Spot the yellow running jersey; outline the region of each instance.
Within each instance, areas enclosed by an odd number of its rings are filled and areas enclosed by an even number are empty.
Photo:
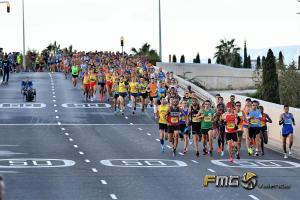
[[[138,83],[136,82],[131,82],[129,83],[130,89],[130,93],[138,93]]]
[[[168,112],[169,108],[169,106],[167,105],[160,105],[158,109],[159,115],[159,123],[163,124],[167,124],[167,121],[166,116]]]

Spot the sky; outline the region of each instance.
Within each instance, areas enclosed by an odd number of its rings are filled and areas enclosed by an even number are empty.
[[[245,40],[249,49],[267,48],[275,46],[295,45],[300,43],[300,15],[295,14],[300,11],[300,4],[295,0],[161,0],[162,24],[162,46],[163,60],[168,61],[168,54],[176,54],[178,59],[183,53],[187,60],[192,60],[199,51],[201,59],[212,58],[220,39],[230,39],[235,38],[238,46],[242,47]],[[125,44],[124,50],[129,52],[132,47],[140,48],[146,41],[157,51],[159,46],[158,23],[158,0],[25,0],[25,20],[26,48],[41,50],[55,40],[64,48],[72,44],[75,49],[82,50],[96,50],[121,51],[120,38],[123,35]],[[11,13],[6,13],[5,4],[0,4],[0,46],[6,51],[22,51],[22,0],[9,0],[11,5]]]

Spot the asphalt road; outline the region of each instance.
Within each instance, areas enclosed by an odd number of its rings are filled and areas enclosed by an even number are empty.
[[[100,104],[96,101],[91,104],[85,104],[81,89],[72,87],[70,80],[65,80],[61,73],[26,73],[22,74],[13,74],[8,86],[0,86],[0,171],[6,182],[7,191],[6,200],[90,200],[109,199],[142,200],[224,199],[236,200],[253,199],[297,199],[300,193],[299,188],[300,161],[293,159],[283,160],[282,154],[266,149],[266,155],[258,157],[249,157],[243,149],[242,160],[232,164],[217,155],[195,157],[193,150],[184,156],[179,154],[173,158],[169,147],[165,153],[160,153],[160,145],[158,141],[158,127],[151,114],[150,110],[144,114],[138,113],[133,117],[128,111],[124,116],[114,114],[106,104]],[[230,187],[218,188],[212,183],[207,187],[203,186],[204,175],[237,175],[241,176],[246,172],[252,172],[257,174],[257,184],[285,184],[290,185],[290,189],[262,189],[258,187],[252,190],[247,190],[242,187]],[[29,104],[24,104],[20,90],[20,81],[27,76],[31,77],[37,90],[37,101]],[[178,150],[182,152],[182,142]]]

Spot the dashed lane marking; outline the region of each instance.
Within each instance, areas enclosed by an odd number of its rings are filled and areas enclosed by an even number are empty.
[[[92,168],[92,170],[95,174],[96,173],[99,171],[95,168]]]
[[[184,154],[180,152],[178,152],[178,154],[183,156]]]
[[[69,138],[69,142],[70,140],[71,142],[75,140],[71,139],[73,138]]]
[[[194,163],[199,163],[195,160],[190,160]]]
[[[128,119],[127,115],[126,117],[125,115],[125,119]]]
[[[64,129],[66,128],[61,128],[62,131],[66,130]]]
[[[86,163],[90,163],[90,160],[86,159],[85,160]]]
[[[54,107],[57,107],[56,103],[55,105],[54,103]]]
[[[130,123],[130,125],[135,125],[132,123]]]
[[[149,136],[151,136],[151,134],[149,133],[146,134]]]
[[[215,170],[208,168],[207,170],[211,172],[215,173]]]
[[[69,133],[65,133],[66,136],[69,136]]]
[[[81,151],[77,152],[81,155],[84,155],[84,152]]]
[[[54,102],[56,102],[55,98],[53,101]]]
[[[59,119],[59,116],[56,116],[56,119]]]
[[[61,123],[61,122],[57,122],[57,123],[60,127]]]
[[[114,194],[110,194],[111,199],[115,200],[118,199],[116,195]]]
[[[74,148],[78,148],[78,145],[73,145]]]
[[[104,180],[101,180],[101,182],[104,186],[105,185],[108,183]]]
[[[143,129],[142,128],[138,128],[138,130],[142,131]]]
[[[255,200],[259,200],[259,198],[255,197],[257,196],[251,195],[247,195],[250,197]]]
[[[158,139],[154,139],[159,142],[161,141]]]
[[[172,147],[168,145],[167,144],[167,148],[171,149]]]

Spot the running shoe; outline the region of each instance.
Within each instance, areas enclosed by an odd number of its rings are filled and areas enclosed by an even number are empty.
[[[208,153],[207,149],[205,147],[203,150],[203,155],[207,155]]]
[[[185,154],[189,151],[186,149],[185,149],[183,150],[183,154]]]
[[[164,145],[161,145],[161,152],[162,154],[165,150],[165,149]]]
[[[218,153],[220,154],[222,152],[222,148],[220,147],[218,147],[217,152]]]
[[[200,154],[198,150],[196,153],[197,158],[198,157],[199,157]]]
[[[239,161],[240,159],[240,155],[238,154],[237,153],[236,157]]]
[[[221,153],[221,157],[223,157],[225,153],[224,152],[223,150]]]
[[[212,158],[213,154],[213,151],[211,150],[210,149],[209,154]]]
[[[291,155],[292,155],[293,152],[292,151],[290,147],[289,150],[288,154]]]
[[[230,162],[233,162],[233,158],[234,157],[230,156]]]
[[[255,156],[259,156],[259,153],[257,152],[255,152]]]
[[[287,153],[284,153],[284,159],[287,159],[288,157]]]

